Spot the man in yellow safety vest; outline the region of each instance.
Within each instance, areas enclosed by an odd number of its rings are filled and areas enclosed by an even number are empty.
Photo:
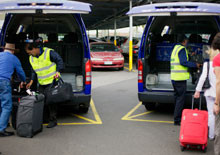
[[[33,83],[34,80],[37,74],[37,77],[39,85],[39,92],[44,93],[45,89],[49,87],[50,87],[53,82],[53,80],[59,78],[61,69],[63,69],[63,61],[59,54],[54,51],[53,49],[47,48],[46,47],[42,48],[42,40],[41,38],[37,38],[36,40],[29,39],[25,41],[26,43],[25,48],[26,52],[30,55],[29,60],[32,67],[32,72],[31,81],[27,84],[26,88],[29,89]],[[49,123],[47,127],[48,128],[52,128],[56,126],[57,125],[57,121],[56,117],[57,113],[57,105],[51,104],[48,105],[49,113]]]
[[[171,67],[171,79],[174,90],[175,102],[174,121],[174,125],[180,125],[182,112],[185,100],[185,95],[187,87],[187,81],[190,77],[190,73],[188,72],[188,68],[193,68],[200,67],[200,64],[199,64],[192,62],[189,61],[188,52],[188,51],[186,48],[188,41],[187,37],[183,34],[179,35],[178,34],[177,41],[180,42],[176,45],[175,45],[171,55],[171,59],[170,63]]]

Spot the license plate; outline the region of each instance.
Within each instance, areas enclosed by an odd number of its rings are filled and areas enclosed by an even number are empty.
[[[111,61],[107,61],[103,63],[106,65],[112,65],[112,62]]]

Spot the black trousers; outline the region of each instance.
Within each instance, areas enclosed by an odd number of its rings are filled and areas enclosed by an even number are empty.
[[[49,122],[54,121],[52,122],[56,122],[57,120],[57,105],[55,104],[49,104],[51,105],[46,105],[45,109],[46,111],[44,115],[48,115],[43,117],[47,117],[45,118],[48,119]],[[39,92],[44,94],[46,88],[52,85],[50,84],[48,85],[39,85]],[[50,118],[47,118],[48,116]],[[49,111],[49,116],[48,114]]]
[[[184,81],[172,81],[172,84],[174,89],[175,103],[174,118],[174,122],[180,122],[181,120],[182,112],[184,105],[185,101],[185,97],[187,86],[187,82],[186,80]]]

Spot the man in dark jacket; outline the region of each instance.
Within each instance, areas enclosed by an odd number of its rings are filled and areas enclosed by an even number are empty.
[[[15,45],[10,43],[6,43],[4,50],[4,52],[0,52],[0,100],[1,104],[0,113],[0,137],[10,136],[14,134],[13,132],[8,132],[5,130],[7,127],[10,115],[12,108],[12,102],[11,85],[10,83],[11,77],[14,71],[15,70],[22,82],[21,81],[20,87],[23,87],[23,83],[26,81],[26,77],[19,60],[14,54],[16,49],[15,50]]]
[[[37,76],[38,82],[40,86],[39,87],[39,91],[44,94],[45,89],[46,89],[51,86],[54,80],[54,79],[58,79],[60,76],[60,72],[63,67],[63,61],[59,54],[57,53],[52,49],[46,47],[42,48],[41,43],[42,45],[42,41],[41,38],[39,38],[35,40],[26,40],[27,43],[25,47],[26,52],[30,55],[29,60],[32,67],[32,76],[31,81],[27,84],[26,89],[30,88],[37,74]],[[48,128],[52,128],[56,126],[57,125],[57,121],[56,117],[57,113],[57,105],[51,104],[48,105],[49,113],[49,123],[47,127]]]

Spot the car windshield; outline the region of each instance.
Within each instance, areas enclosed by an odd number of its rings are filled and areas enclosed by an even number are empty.
[[[91,52],[118,52],[119,51],[117,47],[113,44],[92,44],[90,48],[91,48]]]

